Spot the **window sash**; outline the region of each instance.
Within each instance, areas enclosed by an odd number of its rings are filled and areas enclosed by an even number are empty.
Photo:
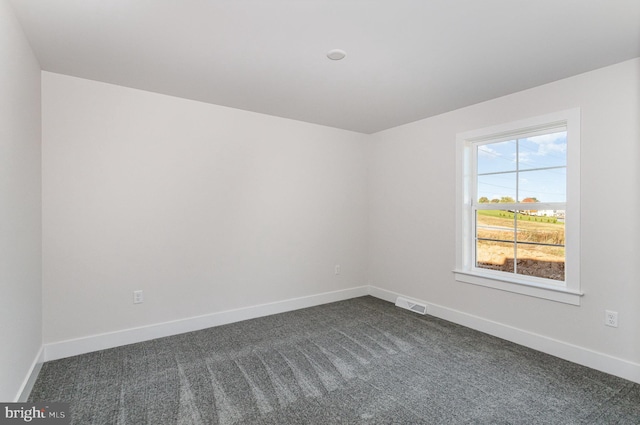
[[[482,274],[491,269],[476,266],[478,257],[477,246],[477,241],[482,240],[490,241],[494,239],[478,237],[477,214],[479,210],[505,210],[514,211],[517,215],[518,211],[531,210],[533,205],[539,210],[564,210],[566,215],[566,203],[509,203],[487,204],[480,203],[471,206],[471,235],[470,258],[471,260],[470,269],[475,272]],[[507,271],[491,271],[491,273],[500,274],[505,274],[505,276],[515,276],[536,282],[555,285],[566,286],[566,273],[564,280],[547,279],[547,278],[519,274],[517,271],[517,245],[524,245],[546,246],[555,247],[561,247],[565,249],[564,261],[566,270],[567,257],[566,252],[567,247],[566,238],[566,225],[565,228],[565,244],[551,244],[523,241],[518,241],[517,232],[517,216],[514,214],[514,238],[511,240],[501,240],[495,239],[494,241],[500,243],[509,243],[514,245],[514,262],[516,265],[513,272]],[[484,208],[489,205],[496,206],[491,208]]]

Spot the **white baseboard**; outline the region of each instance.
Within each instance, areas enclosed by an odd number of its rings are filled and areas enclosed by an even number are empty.
[[[368,295],[368,286],[362,286],[348,289],[329,292],[248,307],[151,325],[106,333],[75,339],[45,344],[44,349],[44,360],[48,361],[149,340],[189,332],[236,322],[285,312],[353,298]]]
[[[414,297],[405,296],[395,292],[369,285],[369,290],[368,294],[374,297],[393,303],[395,303],[398,296],[402,296],[406,298],[415,299]],[[428,310],[427,312],[429,315],[430,313]],[[429,307],[429,303],[425,303],[428,305]],[[422,302],[422,300],[417,300]]]
[[[640,384],[640,364],[632,362],[551,338],[513,327],[459,311],[421,300],[417,300],[427,304],[427,314],[516,343],[572,362],[635,382]],[[413,298],[406,295],[369,285],[369,295],[394,303],[398,296]]]
[[[45,347],[41,346],[38,352],[29,369],[28,373],[23,382],[13,402],[26,402],[31,392],[44,362],[44,348]]]

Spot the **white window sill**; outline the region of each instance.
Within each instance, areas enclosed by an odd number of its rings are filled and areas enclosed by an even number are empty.
[[[549,300],[574,305],[580,305],[580,300],[583,294],[578,291],[571,290],[561,286],[525,281],[526,280],[519,281],[516,279],[508,279],[501,276],[495,276],[488,273],[478,273],[470,271],[454,270],[456,280],[462,282],[530,296]]]

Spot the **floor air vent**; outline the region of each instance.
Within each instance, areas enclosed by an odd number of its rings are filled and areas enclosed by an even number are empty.
[[[402,297],[398,297],[395,304],[398,307],[406,309],[423,315],[427,313],[427,308],[426,304],[421,303]]]

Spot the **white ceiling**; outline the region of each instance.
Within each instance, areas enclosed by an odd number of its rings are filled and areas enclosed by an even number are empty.
[[[640,0],[11,0],[43,70],[366,133],[371,133],[640,56]],[[324,55],[333,48],[345,49],[347,56],[343,61],[331,61]]]

